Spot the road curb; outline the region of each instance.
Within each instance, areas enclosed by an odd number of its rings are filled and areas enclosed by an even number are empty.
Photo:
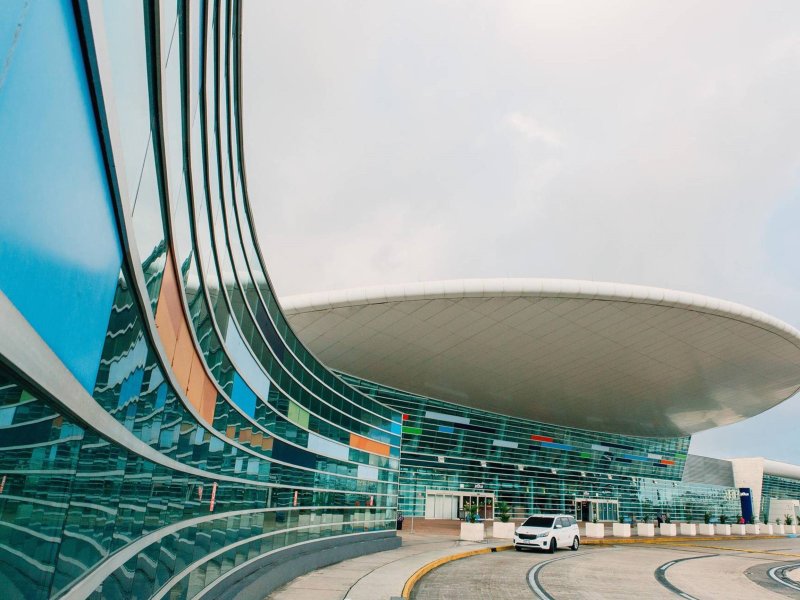
[[[498,546],[481,548],[450,555],[437,559],[423,566],[414,572],[406,582],[403,588],[402,595],[403,600],[409,600],[414,586],[424,575],[436,568],[449,562],[478,555],[510,550],[514,547],[512,543]]]

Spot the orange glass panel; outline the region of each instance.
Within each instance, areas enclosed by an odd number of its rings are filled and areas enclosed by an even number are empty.
[[[351,433],[350,438],[350,446],[365,451],[386,456],[390,455],[390,449],[389,445],[372,440],[368,438]]]
[[[202,366],[197,355],[193,354],[191,362],[189,380],[186,392],[192,402],[198,409],[202,406],[203,392],[203,388],[205,376]]]
[[[215,412],[217,397],[217,391],[211,379],[206,375],[204,384],[203,397],[203,406],[201,413],[206,420],[211,424],[213,421]]]
[[[173,267],[171,253],[167,253],[166,261],[158,305],[159,311],[163,309],[167,311],[167,315],[176,331],[179,330],[181,324],[185,319],[183,312],[181,299],[179,291],[177,279]]]
[[[163,345],[166,351],[168,360],[172,362],[177,341],[177,332],[169,316],[169,311],[164,308],[166,304],[163,300],[163,295],[164,289],[162,286],[162,297],[159,301],[159,307],[156,313],[155,318],[156,326]]]
[[[184,391],[188,388],[189,378],[192,362],[195,357],[195,354],[192,339],[187,326],[184,321],[179,331],[178,339],[172,365],[175,374]]]

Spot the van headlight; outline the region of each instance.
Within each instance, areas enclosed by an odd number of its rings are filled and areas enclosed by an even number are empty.
[[[538,534],[537,533],[537,538],[543,538],[548,536],[549,534],[549,532],[543,532]]]

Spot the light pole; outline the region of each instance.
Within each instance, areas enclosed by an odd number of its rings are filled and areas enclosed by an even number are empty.
[[[412,484],[412,501],[413,499],[411,518],[411,529],[410,533],[413,534],[414,532],[414,519],[416,508],[416,504],[417,498],[415,482],[414,481],[415,477],[415,473],[411,471],[410,477]]]

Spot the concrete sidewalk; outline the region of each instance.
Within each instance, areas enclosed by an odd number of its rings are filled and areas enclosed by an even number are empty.
[[[397,549],[355,558],[309,573],[290,582],[269,596],[268,600],[353,600],[388,600],[401,597],[405,583],[415,572],[431,562],[450,555],[459,554],[470,550],[508,544],[508,540],[491,540],[483,543],[461,542],[451,535],[413,534],[406,531],[398,533],[403,537],[403,545]]]

